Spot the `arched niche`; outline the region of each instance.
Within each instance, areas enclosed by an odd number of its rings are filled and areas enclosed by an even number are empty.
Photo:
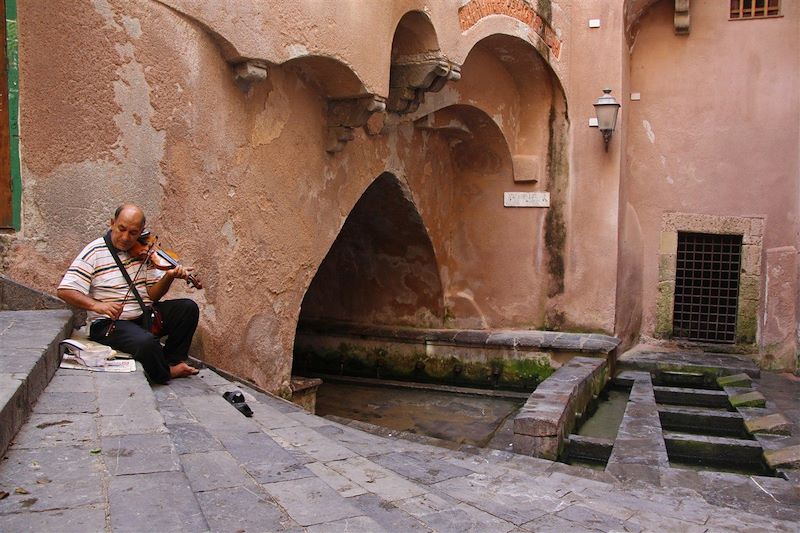
[[[466,58],[462,67],[462,78],[459,88],[469,93],[478,95],[483,101],[481,106],[493,115],[502,115],[502,128],[509,141],[512,154],[536,158],[538,170],[525,172],[526,176],[517,176],[520,178],[546,182],[546,173],[548,146],[553,142],[554,128],[566,130],[567,114],[566,97],[560,81],[550,65],[530,43],[516,36],[504,34],[492,34],[475,43]]]
[[[306,321],[321,321],[434,327],[441,325],[444,313],[442,287],[436,258],[429,236],[407,186],[390,173],[383,173],[368,187],[353,208],[307,289],[301,307],[299,323]]]
[[[391,59],[393,63],[412,56],[421,56],[427,54],[438,54],[440,49],[436,32],[429,18],[425,13],[418,11],[411,11],[404,14],[397,25],[392,44]]]
[[[415,127],[420,130],[427,130],[433,134],[443,136],[449,146],[453,167],[458,174],[468,172],[488,176],[506,174],[511,175],[511,156],[506,138],[494,120],[482,110],[471,105],[457,104],[438,110],[423,117],[415,122]]]
[[[414,126],[424,137],[423,146],[446,146],[447,152],[437,156],[450,158],[452,172],[435,174],[412,184],[415,195],[421,199],[426,224],[431,228],[431,238],[439,261],[449,328],[537,327],[542,324],[546,291],[549,278],[544,261],[546,249],[543,233],[547,209],[512,209],[504,207],[504,193],[530,191],[530,186],[516,184],[513,179],[511,153],[506,137],[492,116],[482,109],[469,104],[457,104],[440,109],[416,121]],[[438,198],[435,204],[429,198]]]
[[[387,101],[387,107],[389,111],[400,114],[412,113],[418,108],[427,92],[438,92],[449,81],[457,81],[460,77],[460,67],[449,61],[441,52],[435,30],[427,15],[419,11],[412,11],[405,14],[398,23],[392,40],[389,93]]]
[[[342,62],[330,57],[320,56],[303,56],[287,61],[283,65],[287,70],[296,72],[299,76],[317,88],[322,96],[329,99],[340,99],[364,96],[367,92],[362,82],[349,66]]]

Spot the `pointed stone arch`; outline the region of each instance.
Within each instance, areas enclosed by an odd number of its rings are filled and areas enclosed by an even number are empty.
[[[378,324],[439,327],[444,317],[443,293],[437,260],[430,238],[407,185],[390,173],[386,172],[376,178],[366,189],[352,209],[307,289],[301,305],[299,321],[321,320],[367,324]]]

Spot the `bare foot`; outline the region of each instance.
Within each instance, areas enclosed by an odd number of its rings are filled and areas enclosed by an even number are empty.
[[[196,374],[200,371],[190,366],[184,362],[179,363],[170,367],[170,374],[171,378],[175,378],[188,377]]]

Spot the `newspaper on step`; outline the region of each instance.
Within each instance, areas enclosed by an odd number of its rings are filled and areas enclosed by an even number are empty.
[[[134,372],[136,368],[135,361],[127,354],[114,350],[107,346],[84,339],[79,340],[73,339],[61,340],[60,347],[62,355],[60,368],[76,369],[97,372]]]

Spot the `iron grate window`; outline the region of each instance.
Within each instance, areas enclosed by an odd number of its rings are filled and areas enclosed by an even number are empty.
[[[736,322],[740,275],[742,235],[725,235],[678,232],[677,264],[673,316],[673,334],[675,338],[697,341],[721,343],[734,343],[736,338]]]
[[[731,0],[730,5],[730,19],[760,18],[780,16],[780,0]]]

